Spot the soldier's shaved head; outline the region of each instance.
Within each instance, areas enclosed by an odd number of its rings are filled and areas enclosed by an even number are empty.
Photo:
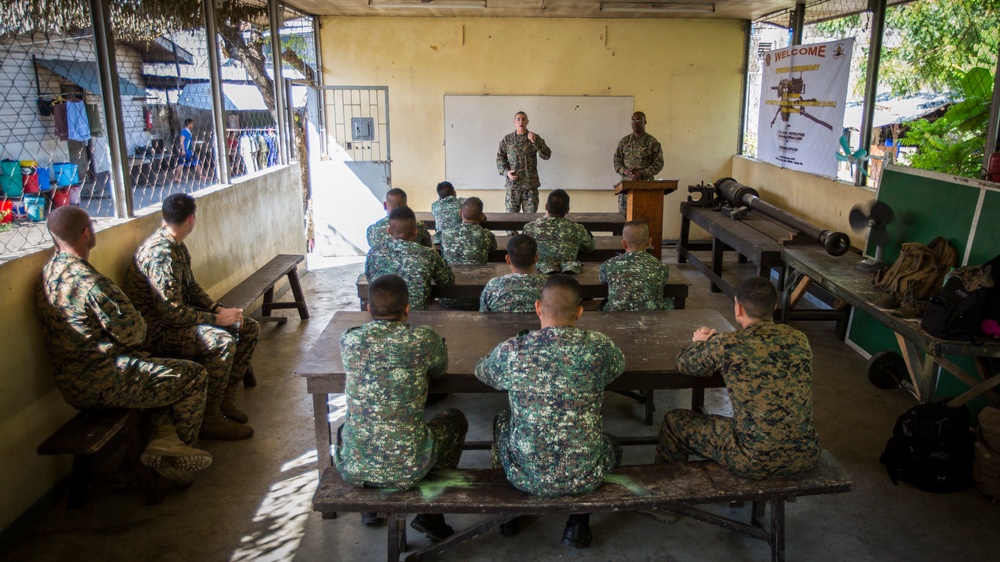
[[[62,246],[77,244],[83,236],[83,232],[91,226],[91,219],[85,210],[76,206],[64,206],[53,210],[49,215],[47,221],[47,228],[55,240]],[[96,235],[93,242],[96,243]]]
[[[544,314],[551,319],[561,322],[575,322],[582,298],[580,284],[573,277],[565,275],[554,275],[547,280],[543,287],[541,295],[541,307]]]
[[[523,234],[517,234],[508,241],[506,248],[511,265],[520,269],[524,269],[533,265],[537,254],[537,243],[531,236]]]
[[[749,317],[755,320],[771,320],[777,303],[777,293],[775,288],[768,279],[760,277],[751,277],[741,282],[737,287],[735,293],[736,300],[744,309]]]
[[[385,207],[387,211],[391,211],[397,207],[406,206],[408,201],[407,195],[405,191],[399,188],[393,188],[386,193],[385,202]]]
[[[452,182],[444,181],[437,184],[436,189],[439,199],[442,199],[455,194],[456,193]]]
[[[568,213],[570,208],[570,198],[567,192],[561,189],[555,189],[548,196],[545,208],[548,213],[553,216],[562,217]]]
[[[408,301],[408,288],[405,281],[399,275],[387,274],[376,277],[369,286],[369,311],[373,318],[399,318],[404,314]]]
[[[394,239],[413,240],[416,236],[416,220],[415,213],[406,205],[392,209],[389,215],[389,230]]]
[[[461,215],[464,220],[478,222],[482,220],[483,210],[484,205],[481,199],[477,197],[468,197],[463,203],[461,209]]]
[[[633,220],[625,223],[623,227],[623,239],[630,249],[645,249],[648,245],[650,236],[648,224],[644,221],[640,220]]]

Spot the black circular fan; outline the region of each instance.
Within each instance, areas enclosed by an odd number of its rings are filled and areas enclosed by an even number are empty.
[[[874,258],[867,258],[857,264],[857,268],[866,271],[875,271],[883,268],[887,265],[883,262],[884,246],[888,240],[886,225],[892,221],[894,214],[892,210],[887,204],[880,201],[873,201],[866,210],[860,204],[853,207],[849,215],[849,223],[854,230],[858,231],[869,228],[869,242],[875,245],[876,249]]]

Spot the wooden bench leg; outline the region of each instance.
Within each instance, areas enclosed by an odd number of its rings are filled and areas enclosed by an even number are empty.
[[[256,387],[258,383],[255,374],[252,364],[248,364],[246,371],[243,377],[243,383],[245,387],[249,388]]]
[[[158,485],[156,476],[153,470],[141,463],[141,455],[145,446],[141,421],[143,417],[136,411],[133,420],[126,427],[125,444],[127,457],[134,471],[140,487],[144,492],[146,505],[157,505],[163,502],[163,492]]]
[[[785,532],[784,525],[785,523],[784,498],[777,498],[768,501],[771,506],[770,515],[770,527],[768,531],[768,542],[771,547],[772,554],[771,558],[772,562],[784,562],[785,558]]]
[[[391,513],[387,515],[388,540],[387,551],[387,560],[390,562],[399,562],[401,553],[406,551],[407,547],[406,528],[406,513]]]
[[[761,501],[756,500],[752,502],[751,520],[751,524],[756,527],[763,528],[762,520],[765,513],[766,503]]]
[[[642,391],[645,398],[645,425],[652,425],[653,419],[653,413],[655,410],[654,389],[647,389]]]
[[[713,238],[712,243],[712,271],[720,278],[722,277],[723,265],[723,260],[725,245],[719,238]],[[710,287],[710,291],[714,293],[721,292],[721,287],[713,282]]]
[[[87,487],[89,483],[92,465],[92,455],[78,454],[73,457],[73,464],[69,480],[69,492],[67,505],[69,509],[78,509],[83,507],[86,502],[86,497]]]
[[[704,414],[707,413],[704,406],[705,392],[704,388],[699,387],[697,388],[692,388],[691,410]]]
[[[308,319],[310,317],[296,268],[292,268],[288,274],[288,279],[297,307],[301,319]]]

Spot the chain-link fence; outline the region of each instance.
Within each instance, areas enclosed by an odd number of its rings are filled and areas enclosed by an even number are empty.
[[[841,144],[848,147],[838,169],[838,180],[854,181],[854,171],[862,165],[865,184],[876,187],[884,164],[898,162],[916,167],[969,177],[981,177],[985,143],[997,56],[1000,0],[889,0],[881,44],[879,73],[869,145],[863,146],[862,123],[873,19],[866,0],[824,0],[806,4],[802,40],[803,45],[853,37],[854,44]],[[763,53],[790,45],[795,13],[790,9],[753,21],[748,65],[747,120],[744,135],[743,155],[757,157]]]
[[[210,57],[211,46],[204,22],[204,7],[199,0],[181,0],[176,4],[130,0],[110,3],[115,41],[111,46],[120,93],[116,108],[122,126],[105,116],[107,85],[101,75],[88,0],[14,0],[12,22],[0,23],[0,239],[0,259],[8,259],[49,243],[44,221],[51,209],[68,204],[83,206],[93,217],[112,217],[159,204],[165,196],[177,192],[193,192],[218,182],[224,165],[230,179],[258,172],[288,160],[281,155],[283,130],[278,125],[279,99],[274,90],[274,61],[267,3],[263,0],[228,0],[216,2],[222,114],[216,116]],[[286,8],[278,11],[282,68],[286,78],[314,80],[318,70],[312,18]],[[131,201],[116,201],[113,151],[122,154],[121,168],[131,187]],[[287,103],[299,109],[305,106],[305,87],[290,88]],[[216,141],[217,130],[224,130],[222,148]],[[157,35],[148,29],[181,29]],[[109,145],[111,137],[120,137],[121,147]],[[109,135],[109,126],[121,134]]]

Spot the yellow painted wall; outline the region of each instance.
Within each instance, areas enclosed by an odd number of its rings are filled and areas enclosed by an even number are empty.
[[[729,175],[731,157],[737,150],[744,39],[743,22],[733,20],[449,18],[387,18],[321,17],[321,45],[326,85],[389,86],[393,186],[406,189],[413,209],[427,211],[435,198],[434,185],[445,178],[444,127],[444,95],[600,95],[633,96],[635,109],[647,113],[647,130],[663,144],[666,165],[660,177],[680,179],[680,190],[665,199],[665,238],[676,237],[679,231],[678,203],[686,197],[686,186]],[[609,192],[571,191],[572,209],[579,212],[616,211],[618,204]],[[491,190],[462,190],[460,196],[481,196],[488,210],[504,210],[503,189]],[[620,124],[622,137],[630,132],[629,122]],[[609,169],[615,147],[608,146]],[[555,156],[570,147],[553,147]]]
[[[866,204],[876,197],[871,189],[810,174],[785,169],[753,159],[735,156],[732,163],[732,177],[741,183],[759,190],[762,199],[804,219],[819,227],[846,233],[851,237],[852,246],[864,249],[867,232],[856,233],[851,230],[848,220],[850,209],[857,204]]]
[[[43,266],[51,255],[50,249],[0,264],[0,372],[0,529],[5,528],[69,472],[72,460],[69,456],[43,457],[35,453],[36,447],[75,414],[54,386],[39,324],[35,312],[35,286]],[[302,225],[300,183],[297,165],[284,167],[235,185],[197,194],[198,214],[196,229],[186,241],[193,256],[193,267],[199,281],[212,296],[222,295],[278,253],[302,253],[305,244]],[[161,218],[158,211],[130,221],[99,221],[98,244],[89,259],[94,267],[121,283],[136,246],[160,225]]]

